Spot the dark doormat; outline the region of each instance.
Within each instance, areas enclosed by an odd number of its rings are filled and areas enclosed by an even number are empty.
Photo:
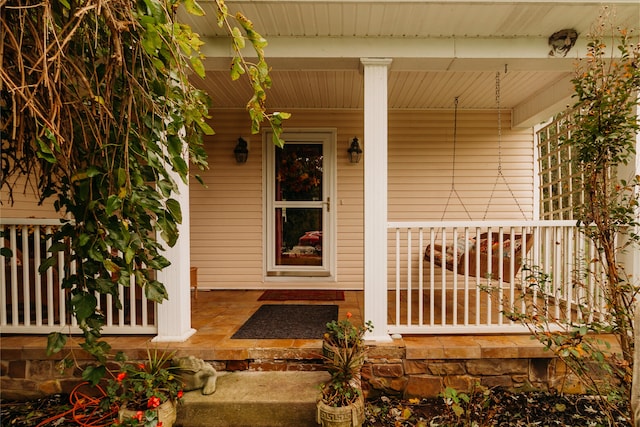
[[[344,291],[336,290],[266,290],[257,300],[262,301],[268,300],[273,301],[300,300],[319,301],[345,301],[345,295]]]
[[[288,304],[284,305],[266,304],[260,307],[240,328],[231,338],[236,339],[321,339],[323,334],[326,330],[326,324],[338,318],[338,305],[308,305]]]

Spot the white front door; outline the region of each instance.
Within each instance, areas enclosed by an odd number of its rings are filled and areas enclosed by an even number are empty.
[[[334,130],[286,132],[282,136],[286,144],[281,148],[275,147],[271,141],[271,134],[265,134],[266,157],[266,235],[265,244],[266,274],[267,278],[285,277],[308,277],[333,279],[335,275],[335,145],[336,135]]]

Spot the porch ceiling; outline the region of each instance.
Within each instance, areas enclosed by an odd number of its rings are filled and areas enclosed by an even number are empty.
[[[363,109],[363,80],[359,59],[363,57],[385,57],[394,59],[389,74],[389,109],[451,109],[455,98],[459,96],[459,109],[496,109],[495,74],[501,72],[501,107],[513,110],[514,126],[530,126],[560,110],[570,103],[572,73],[575,59],[585,54],[586,36],[603,9],[600,1],[488,1],[468,0],[430,1],[402,0],[398,1],[336,0],[235,0],[226,2],[232,12],[241,11],[253,21],[256,28],[269,42],[266,52],[272,70],[273,86],[267,95],[270,109]],[[180,16],[205,40],[207,77],[205,81],[197,79],[194,83],[211,93],[215,108],[242,108],[250,94],[245,82],[230,83],[228,74],[230,45],[225,33],[215,25],[214,1],[200,0],[207,14],[203,17]],[[628,28],[640,28],[640,2],[636,0],[609,1],[608,10],[615,25]],[[561,29],[575,29],[579,35],[576,45],[566,57],[549,56],[548,36]]]

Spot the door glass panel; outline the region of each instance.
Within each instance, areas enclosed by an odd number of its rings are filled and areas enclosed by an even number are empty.
[[[291,265],[322,266],[322,245],[323,241],[322,218],[322,208],[277,208],[275,212],[276,216],[275,226],[276,258],[276,265]]]
[[[286,144],[282,149],[276,148],[275,170],[276,176],[276,201],[317,201],[322,200],[323,156],[323,144]]]

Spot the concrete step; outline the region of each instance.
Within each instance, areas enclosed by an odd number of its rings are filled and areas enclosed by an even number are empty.
[[[176,427],[316,427],[316,401],[319,395],[319,385],[329,379],[328,373],[323,371],[310,372],[290,371],[270,371],[264,372],[242,371],[227,373],[220,373],[217,382],[217,389],[214,394],[205,396],[199,391],[186,392],[178,409]]]

